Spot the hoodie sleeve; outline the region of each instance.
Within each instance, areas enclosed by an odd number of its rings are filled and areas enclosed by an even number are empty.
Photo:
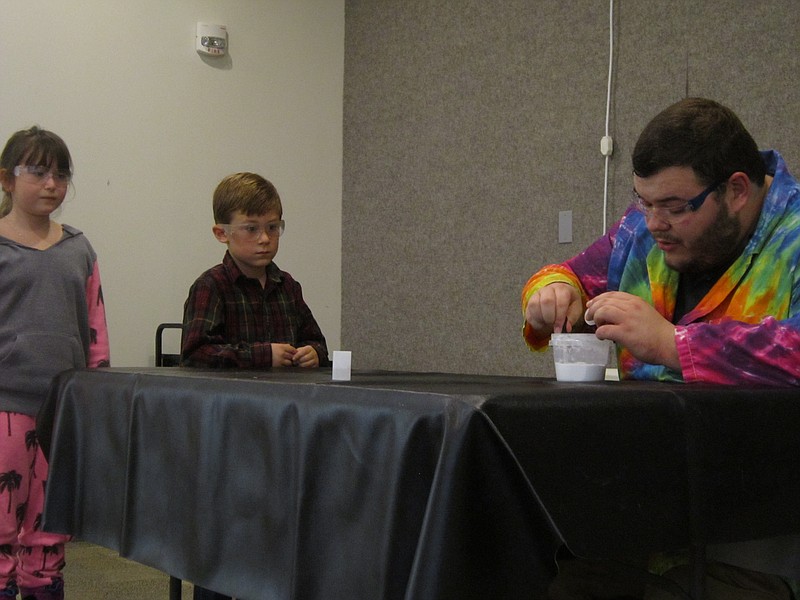
[[[91,273],[86,282],[86,295],[90,333],[91,337],[87,362],[88,367],[93,368],[110,366],[110,350],[107,324],[101,283],[97,260],[95,259]]]

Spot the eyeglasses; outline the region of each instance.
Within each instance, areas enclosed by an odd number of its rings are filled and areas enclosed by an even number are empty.
[[[258,240],[264,231],[270,238],[279,237],[285,232],[285,220],[268,223],[264,225],[254,223],[234,224],[222,224],[227,234],[234,234],[244,241],[252,242]]]
[[[677,222],[687,214],[696,211],[702,206],[708,195],[717,190],[723,182],[717,182],[707,188],[697,196],[683,203],[670,203],[657,206],[647,202],[639,196],[636,190],[632,190],[632,201],[637,209],[648,217],[654,216],[663,221],[670,224]]]
[[[68,185],[72,177],[72,173],[67,170],[59,170],[51,171],[48,167],[41,165],[17,165],[13,171],[14,175],[18,177],[24,174],[29,180],[42,185],[46,183],[51,177],[56,185],[60,187],[64,187]]]

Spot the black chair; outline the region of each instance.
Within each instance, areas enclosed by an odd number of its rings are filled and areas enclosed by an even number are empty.
[[[162,323],[157,326],[155,341],[155,367],[169,367],[178,366],[180,361],[180,352],[176,353],[165,353],[163,340],[165,330],[172,329],[177,329],[182,330],[182,323]],[[182,580],[171,575],[169,577],[169,600],[181,600],[182,596]]]
[[[170,367],[179,365],[180,357],[180,352],[176,353],[164,353],[163,346],[164,331],[168,329],[175,329],[182,330],[183,326],[182,323],[162,323],[157,326],[155,342],[155,367]]]

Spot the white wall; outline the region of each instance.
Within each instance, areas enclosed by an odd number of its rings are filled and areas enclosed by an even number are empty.
[[[144,366],[153,364],[155,326],[162,321],[180,321],[189,284],[203,271],[221,260],[225,248],[212,238],[211,194],[219,180],[232,171],[256,171],[274,182],[282,197],[287,228],[276,263],[303,283],[305,296],[326,335],[330,350],[339,348],[341,319],[342,91],[344,51],[344,0],[81,0],[3,0],[0,21],[0,136],[2,145],[14,131],[36,124],[60,134],[69,146],[75,165],[74,187],[57,219],[82,229],[98,252],[111,338],[113,366]],[[196,21],[226,24],[231,50],[226,58],[201,58],[194,49]]]

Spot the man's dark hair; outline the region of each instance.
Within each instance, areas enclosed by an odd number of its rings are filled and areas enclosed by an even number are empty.
[[[666,168],[687,166],[693,169],[702,184],[711,185],[716,182],[723,182],[735,172],[743,172],[757,185],[763,185],[766,173],[766,167],[754,140],[734,112],[728,108],[712,100],[701,98],[686,98],[672,105],[653,118],[641,133],[633,152],[633,167],[635,175],[646,178]]]

